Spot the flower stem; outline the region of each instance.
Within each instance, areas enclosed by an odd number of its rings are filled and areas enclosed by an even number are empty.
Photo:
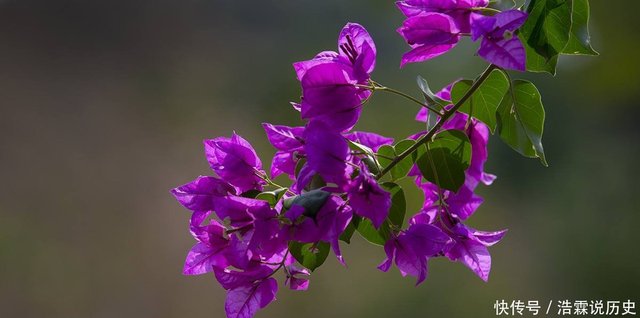
[[[430,110],[436,114],[442,117],[442,113],[438,110],[424,103],[410,95],[395,89],[383,86],[371,86],[374,91],[378,90],[387,92],[401,96],[418,104],[421,106],[426,108]]]
[[[455,105],[443,113],[436,124],[423,136],[417,140],[415,144],[400,154],[386,167],[376,176],[376,179],[380,179],[396,165],[419,148],[421,146],[431,140],[431,139],[435,134],[444,124],[475,92],[486,79],[493,70],[498,67],[492,64],[485,69],[485,71],[473,83],[469,89]]]
[[[471,9],[473,11],[484,12],[496,14],[501,12],[500,10],[492,8],[486,7],[475,7]]]

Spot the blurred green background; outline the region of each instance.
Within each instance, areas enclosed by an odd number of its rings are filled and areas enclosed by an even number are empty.
[[[407,47],[395,31],[403,19],[391,1],[352,0],[348,1],[228,1],[208,0],[104,1],[0,0],[0,269],[0,317],[223,317],[224,292],[211,276],[188,277],[180,275],[184,257],[193,243],[187,229],[188,213],[169,195],[169,189],[210,171],[202,151],[202,139],[231,134],[234,130],[252,142],[267,165],[273,152],[259,123],[301,124],[288,102],[299,98],[300,91],[290,63],[312,57],[317,51],[335,49],[338,31],[348,20],[364,24],[378,45],[377,81],[418,94],[413,81],[419,73],[438,88],[461,76],[473,77],[483,69],[483,61],[473,55],[476,45],[466,41],[447,56],[398,70],[400,57]],[[428,281],[416,288],[412,278],[402,279],[396,269],[384,274],[374,268],[384,257],[383,250],[357,239],[343,250],[349,267],[343,269],[333,257],[313,275],[310,291],[302,293],[281,289],[277,300],[257,317],[492,317],[494,300],[640,300],[640,248],[637,228],[640,223],[639,159],[640,37],[640,1],[593,1],[592,6],[592,41],[601,57],[562,57],[557,76],[527,74],[541,89],[547,113],[544,141],[550,168],[543,168],[537,160],[522,158],[493,137],[487,170],[500,176],[493,186],[479,189],[486,201],[469,223],[485,230],[510,228],[504,241],[492,248],[493,266],[490,281],[486,284],[461,265],[441,259],[431,261]],[[380,94],[367,106],[358,128],[401,138],[422,128],[413,118],[417,107],[403,100]],[[417,211],[421,197],[413,190],[410,211]]]

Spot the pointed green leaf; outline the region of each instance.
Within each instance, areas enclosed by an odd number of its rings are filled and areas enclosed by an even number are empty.
[[[411,169],[416,159],[415,156],[415,152],[405,158],[392,168],[391,173],[394,180],[398,180],[405,177]],[[394,146],[395,155],[397,156],[405,151],[415,144],[415,140],[407,139],[399,142]]]
[[[415,140],[407,139],[399,142],[394,146],[386,145],[381,146],[378,151],[378,161],[382,167],[387,167],[393,160],[391,159],[395,158],[403,152],[415,144]],[[407,175],[416,159],[416,153],[414,152],[395,165],[390,171],[392,180],[398,180],[403,178]]]
[[[590,9],[588,0],[573,0],[572,2],[571,25],[569,39],[562,52],[563,54],[576,55],[600,55],[592,47],[590,41],[590,36],[588,28]]]
[[[571,24],[571,11],[570,0],[531,0],[527,9],[529,15],[526,22],[519,30],[522,40],[526,50],[527,65],[527,70],[535,72],[547,72],[554,75],[558,57],[568,42]]]
[[[559,54],[573,54],[598,55],[591,47],[588,29],[589,5],[587,0],[531,0],[527,9],[529,15],[527,21],[520,29],[519,33],[526,49],[527,63],[527,70],[534,72],[547,72],[554,75]]]
[[[384,245],[390,236],[390,230],[389,225],[387,220],[385,220],[378,230],[375,228],[370,220],[364,218],[360,218],[355,224],[356,229],[359,234],[368,241],[374,244],[379,245]]]
[[[545,114],[540,95],[535,85],[530,82],[522,80],[515,80],[512,84],[510,91],[506,94],[498,110],[498,133],[503,141],[521,154],[527,157],[539,157],[543,165],[547,165],[541,140],[543,132]]]
[[[303,266],[308,269],[312,271],[314,270],[324,263],[329,253],[330,248],[329,244],[325,242],[311,243],[302,243],[294,241],[289,241],[289,250],[293,257]]]
[[[431,106],[437,109],[441,109],[450,104],[449,102],[444,100],[437,96],[431,90],[426,79],[418,75],[417,79],[417,83],[425,99],[428,106]]]
[[[429,181],[436,184],[441,188],[449,190],[456,191],[464,184],[465,178],[465,170],[469,167],[471,158],[471,145],[469,140],[465,133],[459,130],[446,130],[435,135],[433,140],[425,145],[427,149],[418,159],[417,164],[423,176]]]
[[[391,194],[391,198],[392,204],[389,212],[388,219],[392,224],[399,228],[403,226],[406,210],[406,200],[403,189],[399,185],[392,182],[386,182],[381,184],[381,187],[387,191]]]
[[[496,111],[509,87],[509,82],[502,70],[494,70],[466,102],[460,107],[459,111],[469,114],[488,125],[493,134],[496,124]],[[471,87],[474,81],[469,80],[461,80],[454,85],[451,92],[452,101],[457,104]]]
[[[276,205],[276,204],[280,199],[286,193],[287,189],[285,188],[281,188],[271,191],[267,191],[259,193],[255,198],[261,200],[267,201],[272,207]]]

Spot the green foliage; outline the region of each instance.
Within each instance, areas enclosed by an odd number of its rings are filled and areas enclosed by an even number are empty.
[[[502,70],[493,70],[486,79],[471,96],[458,110],[474,117],[488,125],[492,133],[495,131],[496,123],[496,111],[500,103],[507,92],[509,87],[509,81]],[[471,87],[474,81],[469,80],[461,80],[454,85],[451,92],[452,101],[457,104]]]
[[[527,70],[534,72],[547,72],[551,74],[555,74],[557,61],[560,54],[573,54],[598,55],[591,46],[587,23],[589,18],[589,5],[587,0],[531,0],[527,9],[529,16],[526,22],[520,29],[520,34],[526,49],[527,61]]]
[[[390,165],[394,158],[414,145],[416,141],[409,139],[398,142],[395,146],[385,145],[379,148],[378,153],[378,161],[382,167],[386,167]],[[392,180],[398,180],[404,178],[410,170],[418,155],[414,152],[396,164],[390,171],[390,173]]]
[[[302,243],[294,241],[290,241],[289,244],[289,250],[291,254],[301,265],[310,270],[313,271],[324,263],[329,253],[330,248],[329,244],[325,242],[311,243]]]
[[[272,207],[276,205],[276,204],[282,197],[286,192],[288,190],[285,188],[281,188],[271,191],[265,191],[258,194],[255,198],[261,200],[267,201]]]
[[[522,80],[515,80],[512,84],[509,92],[503,100],[498,109],[498,133],[502,140],[518,152],[527,157],[538,157],[544,166],[548,166],[547,165],[541,140],[543,132],[545,113],[541,100],[541,97],[535,85],[530,82]]]
[[[471,145],[469,139],[463,131],[457,130],[446,130],[435,135],[432,141],[426,144],[426,151],[417,159],[417,164],[423,176],[429,181],[436,184],[441,188],[449,190],[456,191],[464,184],[465,178],[465,170],[469,167],[471,159]]]

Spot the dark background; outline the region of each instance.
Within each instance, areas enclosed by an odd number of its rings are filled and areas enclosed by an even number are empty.
[[[403,19],[391,1],[274,1],[161,0],[151,1],[18,1],[0,0],[0,317],[222,317],[224,293],[212,276],[189,277],[180,275],[184,257],[193,243],[187,229],[188,213],[173,200],[168,190],[210,170],[202,152],[202,139],[231,134],[234,130],[253,143],[267,166],[273,153],[259,123],[301,124],[288,102],[299,98],[300,91],[290,64],[334,47],[339,30],[348,20],[364,24],[379,46],[375,80],[417,94],[413,80],[419,73],[438,88],[461,76],[473,77],[483,69],[484,62],[473,56],[475,45],[466,40],[447,56],[398,70],[400,55],[408,48],[395,31]],[[383,250],[359,239],[343,249],[349,268],[340,267],[332,256],[313,276],[309,292],[301,293],[280,289],[278,300],[260,313],[258,317],[492,317],[494,300],[640,300],[640,263],[638,231],[640,199],[638,157],[640,77],[639,1],[593,1],[591,27],[594,45],[601,57],[562,57],[557,76],[527,75],[541,90],[547,113],[544,141],[550,168],[543,168],[537,160],[522,158],[493,137],[487,170],[500,176],[493,186],[479,189],[486,201],[469,223],[484,230],[511,229],[503,241],[491,249],[494,263],[489,283],[484,283],[463,266],[441,259],[430,261],[430,278],[416,289],[412,278],[402,279],[396,269],[384,274],[374,268],[384,257]],[[422,128],[413,118],[417,107],[396,97],[379,95],[367,106],[358,128],[401,138]],[[420,206],[420,194],[410,190],[411,212]]]

